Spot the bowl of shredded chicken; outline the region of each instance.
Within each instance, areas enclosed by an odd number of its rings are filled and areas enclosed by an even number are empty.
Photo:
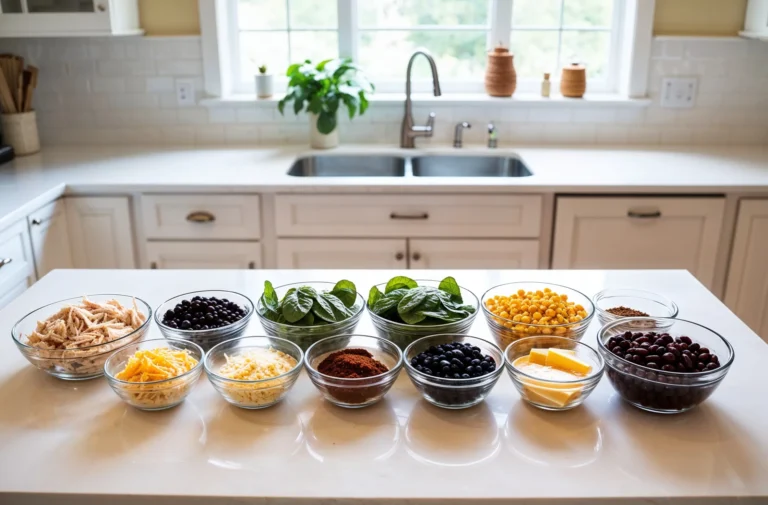
[[[104,365],[105,375],[110,386],[123,401],[142,410],[161,410],[173,407],[181,403],[191,391],[202,371],[202,360],[205,353],[199,345],[186,340],[161,338],[147,340],[124,347],[110,356]]]
[[[91,379],[102,375],[105,361],[111,353],[125,346],[142,339],[150,325],[152,311],[147,303],[136,297],[114,294],[99,294],[61,300],[42,307],[26,315],[11,329],[14,342],[30,363],[50,374],[59,378],[73,380]]]

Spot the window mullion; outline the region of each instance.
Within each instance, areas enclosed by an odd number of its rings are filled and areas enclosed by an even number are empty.
[[[351,58],[357,61],[357,0],[337,0],[338,45],[339,58]]]
[[[288,55],[289,63],[293,61],[292,49],[291,45],[291,33],[290,10],[290,4],[291,0],[285,0],[286,14],[286,29],[287,35]]]
[[[491,29],[489,33],[488,48],[491,49],[500,44],[504,47],[509,48],[511,35],[512,21],[513,0],[490,0],[490,4]]]
[[[562,55],[562,42],[563,34],[564,18],[564,14],[565,0],[561,0],[560,11],[560,16],[558,33],[557,56],[555,72],[556,76],[560,74],[560,68],[563,66],[561,61]]]

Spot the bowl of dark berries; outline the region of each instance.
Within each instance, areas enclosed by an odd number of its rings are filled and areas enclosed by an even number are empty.
[[[503,351],[492,342],[480,338],[459,334],[440,334],[421,338],[410,344],[406,349],[404,358],[407,374],[414,385],[428,402],[436,406],[448,409],[461,409],[471,407],[482,402],[496,384],[503,371]]]
[[[155,320],[165,338],[179,338],[191,341],[199,345],[206,351],[221,342],[241,336],[244,332],[254,311],[254,305],[249,298],[236,292],[219,290],[209,290],[186,293],[172,298],[163,303],[155,312]]]
[[[672,414],[688,411],[704,401],[714,392],[726,375],[734,359],[734,351],[729,342],[712,330],[696,323],[684,320],[663,318],[631,318],[642,325],[643,331],[625,331],[625,318],[603,326],[598,335],[598,348],[606,363],[608,379],[623,399],[640,409],[657,413]]]
[[[657,325],[661,322],[659,318],[669,318],[669,324],[678,314],[678,307],[672,300],[662,295],[643,290],[624,288],[608,289],[598,292],[592,299],[594,304],[597,317],[601,325],[605,325],[621,319],[625,319],[623,330],[635,332],[643,331],[643,325],[650,324],[646,321],[631,318],[642,318],[646,317],[657,318],[655,323],[650,323],[655,331],[658,332],[663,329]],[[618,326],[615,331],[619,330]]]

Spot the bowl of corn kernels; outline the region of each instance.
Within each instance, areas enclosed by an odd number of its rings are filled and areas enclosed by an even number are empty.
[[[536,282],[516,282],[499,285],[490,289],[482,296],[481,306],[491,332],[502,349],[518,339],[532,336],[547,335],[570,338],[577,341],[582,338],[595,313],[594,305],[588,296],[574,289],[556,284]]]

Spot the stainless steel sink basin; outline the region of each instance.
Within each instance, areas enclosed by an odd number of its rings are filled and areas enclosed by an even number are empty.
[[[310,156],[297,159],[288,172],[288,175],[303,177],[403,177],[405,173],[405,158],[387,155],[322,155],[318,156]]]
[[[413,175],[423,177],[524,177],[532,175],[531,171],[519,158],[506,156],[472,156],[429,155],[414,157],[412,161]]]

